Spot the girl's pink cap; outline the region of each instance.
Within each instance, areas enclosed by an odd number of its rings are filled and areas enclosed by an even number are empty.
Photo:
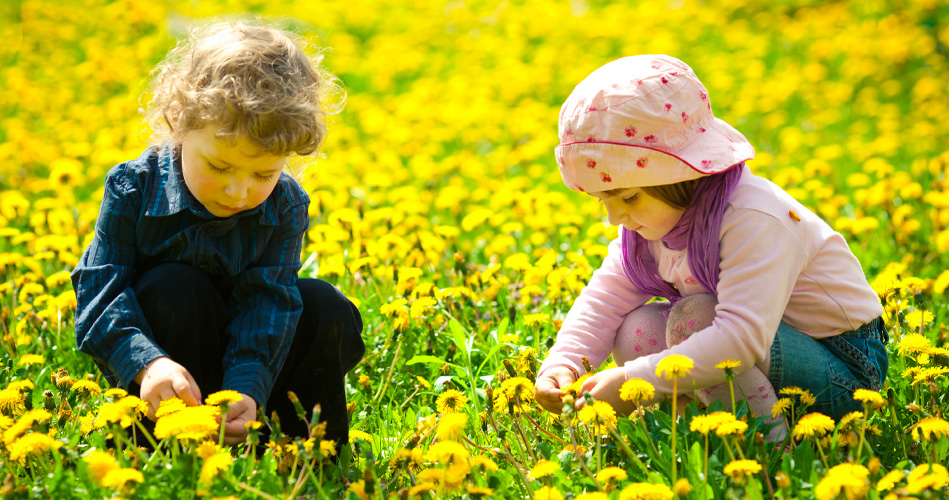
[[[639,55],[620,59],[602,66],[577,85],[562,107],[559,122],[560,145],[555,148],[555,155],[565,184],[572,189],[588,192],[606,191],[612,189],[670,184],[722,172],[754,157],[754,148],[740,132],[713,115],[708,93],[691,68],[680,60],[666,55]]]

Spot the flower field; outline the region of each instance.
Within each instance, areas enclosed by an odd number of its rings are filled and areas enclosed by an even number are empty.
[[[509,0],[505,2],[412,0],[264,1],[13,0],[0,5],[0,292],[0,495],[16,498],[430,498],[631,499],[789,498],[848,499],[946,498],[949,477],[949,125],[949,4],[938,0],[734,0],[643,2]],[[76,350],[73,325],[75,298],[68,275],[92,237],[107,169],[141,154],[146,136],[138,110],[150,70],[194,20],[226,14],[258,16],[303,34],[328,49],[324,63],[347,91],[346,107],[332,118],[323,157],[293,166],[312,199],[302,274],[333,282],[360,307],[367,355],[348,378],[352,441],[339,458],[316,426],[310,440],[258,440],[255,427],[246,446],[220,447],[216,420],[234,397],[223,391],[199,407],[162,406],[150,450],[136,446],[143,402],[109,386],[90,359]],[[715,114],[745,133],[758,150],[750,168],[782,186],[845,235],[885,306],[891,364],[883,390],[858,392],[865,409],[838,420],[803,412],[812,394],[788,389],[775,412],[787,418],[792,438],[779,445],[764,441],[766,416],[691,405],[676,412],[668,401],[621,418],[600,401],[554,418],[534,403],[532,382],[565,314],[616,236],[599,201],[563,187],[553,156],[559,106],[580,79],[611,59],[641,53],[669,53],[691,64],[710,92]],[[642,400],[651,388],[629,385],[623,397]],[[670,359],[669,377],[687,368]],[[263,415],[259,426],[277,426]]]

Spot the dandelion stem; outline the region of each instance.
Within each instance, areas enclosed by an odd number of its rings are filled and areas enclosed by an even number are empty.
[[[533,419],[526,413],[521,414],[530,422],[540,431],[547,435],[553,439],[564,445],[569,444],[565,440],[553,434],[542,427]]]
[[[577,458],[581,468],[585,473],[597,487],[602,492],[603,488],[589,469],[585,463],[582,456],[579,452],[579,448],[575,436],[573,424],[568,421],[568,429],[570,437],[575,453],[574,453]]]
[[[648,475],[649,471],[645,465],[633,451],[618,432],[613,428],[609,426],[609,431],[611,435],[616,442],[619,448],[635,463]]]
[[[233,480],[232,484],[237,487],[244,490],[266,499],[269,500],[280,500],[278,498],[257,489],[240,481]]]
[[[376,395],[373,398],[373,403],[377,402],[385,392],[393,374],[401,349],[403,343],[404,335],[400,335],[398,344],[393,356],[392,363],[388,371],[386,378],[384,382],[377,391]]]
[[[526,451],[532,462],[536,462],[537,460],[531,449],[532,448],[523,431],[520,420],[519,415],[515,415],[514,419],[513,419],[519,435],[524,443]],[[515,399],[519,405],[519,397],[516,396]]]
[[[675,484],[677,480],[677,462],[676,450],[677,436],[676,429],[678,413],[677,412],[677,401],[678,397],[677,390],[677,384],[678,378],[674,378],[673,381],[672,408],[671,421],[672,419],[671,429],[672,433],[671,456],[671,480],[672,484]]]

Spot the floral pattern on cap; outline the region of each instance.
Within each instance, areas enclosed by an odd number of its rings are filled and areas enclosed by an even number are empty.
[[[554,152],[565,184],[576,191],[594,192],[616,188],[669,184],[721,172],[754,157],[754,149],[742,134],[713,114],[708,93],[689,66],[675,58],[663,55],[643,55],[623,58],[604,65],[578,84],[561,108],[559,127],[560,144]]]

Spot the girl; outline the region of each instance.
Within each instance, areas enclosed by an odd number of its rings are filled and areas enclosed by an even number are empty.
[[[319,68],[320,58],[308,56],[295,36],[273,28],[237,22],[216,24],[198,31],[172,51],[158,69],[147,114],[158,145],[148,148],[139,158],[118,165],[109,172],[93,239],[71,276],[77,295],[76,330],[78,348],[94,359],[112,385],[124,387],[148,403],[151,419],[162,400],[177,397],[191,405],[201,404],[202,395],[224,389],[237,391],[243,398],[231,406],[225,425],[226,443],[242,442],[259,408],[275,411],[286,434],[309,437],[286,393],[295,392],[306,411],[321,403],[321,420],[327,423],[326,437],[341,446],[349,437],[343,377],[364,355],[361,316],[351,302],[333,286],[320,280],[297,279],[303,239],[309,224],[307,192],[283,170],[290,154],[314,155],[325,134],[326,96],[336,86]]]
[[[881,304],[841,235],[774,184],[753,174],[744,163],[755,155],[745,136],[713,115],[708,94],[689,65],[665,55],[643,55],[616,60],[596,70],[576,87],[561,109],[556,159],[566,186],[603,200],[611,224],[622,226],[620,237],[612,242],[607,256],[571,309],[537,377],[536,398],[549,412],[561,411],[560,391],[582,373],[582,355],[597,367],[611,352],[618,366],[592,375],[580,389],[628,414],[633,408],[618,396],[619,387],[629,378],[643,379],[655,386],[657,399],[672,393],[672,382],[656,375],[657,362],[676,353],[692,359],[695,367],[678,387],[695,388],[702,403],[720,400],[730,405],[724,371],[715,366],[725,360],[739,361],[737,391],[745,395],[754,414],[769,415],[776,391],[793,385],[811,391],[818,401],[810,409],[837,418],[862,406],[851,398],[855,388],[880,389],[888,366]],[[646,303],[655,297],[665,297],[669,302]]]

